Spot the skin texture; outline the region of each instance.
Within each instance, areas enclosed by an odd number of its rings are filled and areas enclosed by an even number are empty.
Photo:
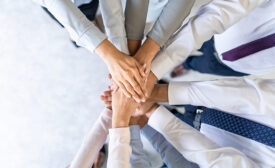
[[[118,128],[127,127],[129,126],[130,118],[132,114],[135,110],[137,106],[137,103],[131,98],[126,97],[120,90],[119,88],[112,92],[112,107],[113,111],[112,120],[112,128]]]
[[[128,48],[131,56],[134,56],[140,47],[141,45],[141,40],[129,40],[128,38],[127,45],[128,43]]]
[[[96,48],[95,52],[99,55],[101,56],[101,57],[107,65],[109,71],[112,76],[112,78],[117,84],[120,87],[124,94],[128,97],[132,97],[139,101],[140,101],[145,98],[144,93],[142,86],[144,86],[145,77],[144,68],[139,64],[137,60],[119,51],[106,39]]]
[[[144,43],[137,52],[135,56],[136,60],[142,65],[146,65],[145,70],[146,75],[147,73],[147,77],[150,72],[151,68],[151,63],[153,59],[156,55],[160,48],[160,47],[155,41],[148,37]]]

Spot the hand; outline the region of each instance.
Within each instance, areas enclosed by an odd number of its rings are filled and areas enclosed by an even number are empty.
[[[120,88],[115,90],[114,90],[112,94],[112,107],[113,111],[112,122],[112,127],[114,128],[127,127],[129,124],[130,118],[132,114],[135,110],[137,106],[137,103],[131,98],[126,97],[122,92]]]
[[[112,90],[110,85],[108,88],[108,90],[104,91],[104,92],[100,97],[100,98],[104,103],[108,109],[112,110]]]
[[[159,51],[160,47],[156,42],[149,37],[148,37],[144,43],[141,47],[137,52],[135,56],[135,57],[141,65],[145,65],[145,72],[147,75],[148,76],[151,69],[151,64],[153,59],[157,53]]]
[[[159,106],[156,102],[151,100],[148,100],[144,103],[142,103],[138,105],[136,111],[135,110],[134,116],[139,116],[148,115],[146,114],[151,113],[156,110]]]
[[[145,94],[146,98],[149,98],[152,93],[152,92],[154,88],[155,84],[157,81],[158,80],[156,76],[150,71],[150,72],[146,80]]]
[[[126,96],[128,97],[132,97],[138,102],[145,101],[145,96],[142,87],[144,84],[145,78],[145,74],[144,69],[134,58],[127,55],[118,51],[108,40],[104,40],[96,49],[96,53],[100,55],[108,66],[108,69],[112,76],[112,78],[121,89]]]

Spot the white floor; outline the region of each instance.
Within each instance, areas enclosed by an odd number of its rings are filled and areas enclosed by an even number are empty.
[[[60,168],[64,167],[71,161],[79,146],[83,138],[104,107],[103,103],[99,99],[100,95],[108,85],[108,80],[106,79],[107,71],[105,66],[98,56],[93,55],[84,49],[76,49],[70,42],[67,32],[59,27],[54,21],[50,19],[38,5],[34,4],[29,0],[0,0],[0,115],[0,159],[1,167],[6,168]],[[150,157],[156,168],[159,166],[159,158],[151,154]],[[153,153],[152,149],[145,145],[148,152]],[[194,79],[198,79],[197,76],[192,75]],[[204,78],[209,79],[209,75]]]

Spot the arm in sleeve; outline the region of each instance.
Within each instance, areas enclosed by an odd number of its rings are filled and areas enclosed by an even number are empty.
[[[156,57],[152,63],[152,71],[156,76],[159,79],[164,76],[166,72],[167,72],[175,66],[183,62],[190,54],[193,50],[198,49],[202,46],[203,42],[209,40],[214,34],[218,34],[223,32],[231,26],[247,15],[256,8],[269,0],[213,0],[208,4],[200,8],[195,16],[191,18],[187,24],[183,26],[181,32],[180,30],[173,39],[171,44]]]
[[[180,82],[170,83],[168,87],[168,97],[169,103],[174,105],[179,104],[190,104],[200,106],[205,106],[209,108],[215,108],[224,111],[232,113],[247,114],[253,114],[267,116],[274,119],[275,118],[275,114],[274,110],[275,106],[275,102],[274,98],[275,92],[275,80],[269,79],[254,79],[241,78],[237,79],[225,79],[212,81],[196,82]]]
[[[180,27],[183,23],[184,19],[189,15],[195,1],[196,0],[169,0],[165,7],[163,9],[160,15],[154,25],[152,29],[149,33],[148,36],[152,39],[161,47],[163,47],[172,34],[176,32]]]
[[[93,53],[95,49],[106,37],[93,23],[89,21],[83,13],[69,0],[35,0],[33,1],[37,2],[43,6],[45,6],[56,18],[66,29],[69,33],[72,39],[79,45],[87,49]]]
[[[126,127],[122,128],[115,128],[109,129],[109,137],[110,135],[109,148],[107,164],[107,168],[130,168],[130,158],[131,154],[130,139],[130,131],[129,127]]]
[[[167,167],[176,168],[180,167],[189,168],[198,168],[198,165],[195,164],[185,159],[169,142],[159,133],[151,127],[149,125],[145,125],[142,130],[143,135],[145,136],[152,145],[154,148],[160,155],[163,161],[167,166]]]
[[[126,54],[129,54],[127,43],[126,33],[125,26],[124,22],[125,20],[122,7],[121,0],[100,0],[99,2],[104,24],[105,30],[109,40],[110,40],[112,44],[116,46],[117,49]]]
[[[145,25],[146,23],[146,19],[148,10],[149,0],[127,0],[126,4],[125,15],[125,29],[126,27],[127,38],[131,40],[142,40],[143,38]]]
[[[150,168],[151,166],[151,164],[149,160],[148,159],[147,154],[146,156],[144,149],[143,151],[143,146],[140,135],[140,129],[139,125],[131,125],[130,127],[130,131],[131,137],[130,144],[132,148],[132,154],[130,158],[131,168]]]
[[[81,146],[73,160],[70,165],[70,168],[87,168],[91,167],[94,162],[96,158],[98,153],[104,144],[106,140],[108,133],[109,128],[111,128],[112,116],[112,111],[108,109],[106,109],[106,110],[102,112],[100,116],[93,126],[84,140]]]
[[[148,123],[150,126],[160,133],[188,160],[198,164],[202,168],[225,167],[241,167],[245,168],[258,167],[242,153],[234,148],[228,147],[220,147],[198,131],[187,124],[186,124],[177,118],[172,114],[168,110],[161,105],[151,116]]]

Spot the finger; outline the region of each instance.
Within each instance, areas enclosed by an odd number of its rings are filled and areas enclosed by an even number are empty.
[[[119,87],[122,91],[125,96],[129,98],[131,97],[131,93],[127,91],[127,90],[122,82],[119,82],[118,85]]]
[[[106,96],[112,96],[111,93],[110,89],[109,91],[104,91],[103,95]]]
[[[112,80],[110,79],[112,79],[112,75],[110,74],[108,74],[108,79]]]
[[[128,81],[132,87],[133,87],[136,94],[138,94],[138,95],[141,99],[145,99],[145,96],[141,87],[138,83],[135,78],[133,79],[132,77],[132,79]],[[143,85],[146,85],[144,84],[146,83],[142,82]]]
[[[141,77],[142,75],[143,78],[146,77],[145,71],[146,67],[146,65],[145,63],[142,67],[141,65],[137,63],[136,66],[138,69]]]
[[[135,100],[136,102],[140,103],[140,99],[138,95],[135,91],[133,87],[132,87],[128,81],[124,81],[124,84],[126,88],[130,93]]]
[[[101,95],[100,98],[100,99],[104,101],[105,100],[105,96]]]

